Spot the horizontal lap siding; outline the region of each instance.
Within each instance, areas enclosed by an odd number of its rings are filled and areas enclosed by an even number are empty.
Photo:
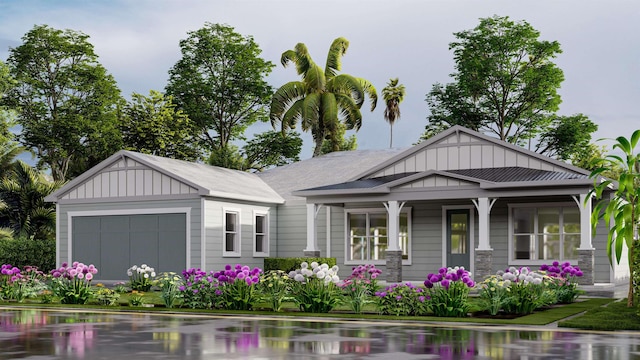
[[[154,209],[181,208],[191,208],[190,229],[190,258],[191,266],[199,267],[201,256],[201,220],[200,199],[190,199],[188,200],[172,200],[150,201],[107,203],[85,204],[69,204],[59,205],[59,219],[57,220],[59,225],[58,254],[59,254],[58,263],[75,261],[75,259],[67,259],[69,234],[68,231],[68,212],[99,211],[138,210],[137,214],[143,214],[148,213]]]
[[[206,200],[205,203],[206,228],[205,229],[206,236],[205,247],[205,260],[206,264],[204,268],[208,271],[213,270],[222,270],[227,263],[232,265],[239,264],[263,268],[264,264],[264,257],[254,257],[254,211],[263,212],[268,212],[270,219],[270,226],[273,222],[271,218],[277,216],[278,212],[265,205],[242,204],[210,200]],[[223,257],[223,213],[225,209],[240,211],[240,234],[241,238],[240,243],[241,257]],[[272,249],[272,244],[275,240],[275,230],[271,225],[269,235],[270,249]]]
[[[594,283],[606,283],[610,282],[611,268],[606,250],[607,246],[608,228],[603,220],[600,220],[596,229],[596,235],[592,237],[592,246],[596,249],[595,254],[595,262],[594,266],[595,274]]]

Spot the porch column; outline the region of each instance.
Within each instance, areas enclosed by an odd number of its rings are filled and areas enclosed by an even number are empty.
[[[593,285],[594,283],[595,269],[595,249],[592,244],[592,226],[591,222],[592,204],[591,198],[587,192],[573,197],[577,204],[580,210],[580,230],[581,234],[580,239],[580,245],[577,250],[578,256],[578,265],[583,273],[583,277],[578,279],[578,283],[582,285]]]
[[[488,200],[490,199],[485,197],[472,200],[478,212],[478,246],[475,250],[474,269],[474,279],[478,282],[493,274],[492,264],[493,265],[492,257],[493,251],[490,244],[490,214],[492,207],[497,199]]]
[[[386,252],[386,269],[387,273],[386,280],[388,282],[402,282],[402,251],[399,245],[399,217],[400,211],[404,205],[404,202],[399,204],[398,201],[392,200],[383,204],[387,210],[388,216],[388,227],[387,231],[388,239],[388,244]]]
[[[308,203],[310,204],[306,204],[307,210],[307,243],[306,247],[303,252],[305,257],[320,257],[320,251],[317,244],[317,215],[319,211],[323,204]]]

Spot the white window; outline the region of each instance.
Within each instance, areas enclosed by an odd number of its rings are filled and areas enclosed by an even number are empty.
[[[241,237],[240,230],[240,211],[235,209],[223,209],[223,256],[241,256],[240,241]]]
[[[366,263],[381,264],[385,264],[386,252],[388,245],[388,236],[387,232],[388,216],[387,212],[383,209],[368,209],[366,210],[355,209],[346,211],[346,222],[347,226],[346,243],[346,264],[362,264]],[[411,230],[410,213],[410,209],[404,208],[399,215],[399,246],[402,251],[403,263],[410,264],[410,236]]]
[[[580,210],[574,205],[514,205],[510,207],[510,224],[511,242],[510,261],[548,261],[555,260],[562,261],[579,259],[577,250],[580,244]]]
[[[257,257],[269,257],[269,244],[268,221],[268,214],[263,212],[254,212],[254,249],[253,254]]]

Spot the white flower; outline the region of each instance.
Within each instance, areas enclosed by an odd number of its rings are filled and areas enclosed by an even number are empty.
[[[314,269],[318,267],[319,266],[318,262],[315,262],[315,261],[311,263],[311,267]]]
[[[527,275],[529,276],[526,276],[524,280],[525,280],[526,283],[532,283],[534,279],[533,276]]]
[[[135,271],[137,268],[136,264],[135,266],[134,264],[130,269],[133,271]]]
[[[529,273],[529,269],[525,267],[524,267],[522,268],[521,269],[521,273],[527,275]]]
[[[142,276],[144,276],[144,278],[149,278],[149,274],[146,273]]]
[[[313,275],[313,271],[306,268],[301,270],[301,274],[306,277],[311,276]]]
[[[316,277],[319,279],[321,279],[325,278],[326,275],[324,271],[321,270],[316,273]]]
[[[143,268],[147,268],[147,265],[146,264],[142,264],[141,267],[141,268],[145,269]]]
[[[504,281],[504,287],[509,287],[511,285],[511,281],[507,279],[507,280]]]
[[[306,279],[305,278],[302,274],[296,274],[294,278],[295,281],[302,282]]]
[[[337,275],[333,275],[331,280],[333,280],[331,281],[337,284],[340,280],[338,276]]]
[[[518,272],[518,270],[514,267],[513,266],[509,268],[509,272],[513,274],[517,274]]]
[[[320,270],[321,272],[321,268],[320,267],[317,267],[313,268],[313,273],[317,274]]]
[[[526,276],[527,275],[521,274],[518,276],[519,281],[520,280],[521,281],[525,280]]]
[[[334,265],[331,269],[334,273],[338,273],[339,269],[340,268],[336,265]]]
[[[151,272],[151,276],[154,277],[156,276],[156,273],[155,272]]]
[[[305,269],[308,268],[308,263],[306,262],[302,262],[301,265],[301,269]]]
[[[542,283],[542,279],[540,278],[537,278],[533,279],[533,284],[538,285],[540,285]]]
[[[296,276],[297,272],[295,271],[290,271],[288,275],[290,278],[294,278]]]
[[[324,263],[319,267],[324,270],[325,270],[325,271],[329,269],[329,268],[328,264]]]

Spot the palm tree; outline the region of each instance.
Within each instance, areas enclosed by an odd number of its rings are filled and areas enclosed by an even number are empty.
[[[341,57],[346,53],[349,43],[345,38],[338,38],[333,41],[329,51],[324,72],[312,59],[304,43],[298,43],[293,50],[286,50],[281,57],[281,63],[286,67],[290,61],[295,64],[298,75],[302,75],[302,81],[297,81],[286,83],[276,91],[272,99],[270,113],[270,119],[274,129],[279,122],[283,133],[295,127],[299,120],[303,131],[311,131],[315,146],[313,156],[320,156],[322,143],[324,139],[330,140],[334,151],[338,149],[341,141],[338,129],[341,121],[348,131],[355,128],[356,132],[362,125],[362,116],[360,110],[364,102],[365,95],[370,98],[372,112],[375,108],[377,103],[377,94],[375,89],[369,81],[346,74],[337,74],[341,69]]]
[[[399,78],[390,79],[387,85],[382,91],[383,98],[386,105],[384,116],[385,120],[390,124],[390,148],[392,148],[393,134],[393,123],[401,117],[399,105],[402,102],[405,95],[405,89],[404,85],[398,85]]]
[[[55,236],[55,204],[45,202],[44,198],[61,186],[62,182],[47,180],[43,174],[22,161],[16,161],[11,170],[0,180],[0,227],[8,228],[13,231],[14,236],[21,236],[34,237],[38,239]]]

